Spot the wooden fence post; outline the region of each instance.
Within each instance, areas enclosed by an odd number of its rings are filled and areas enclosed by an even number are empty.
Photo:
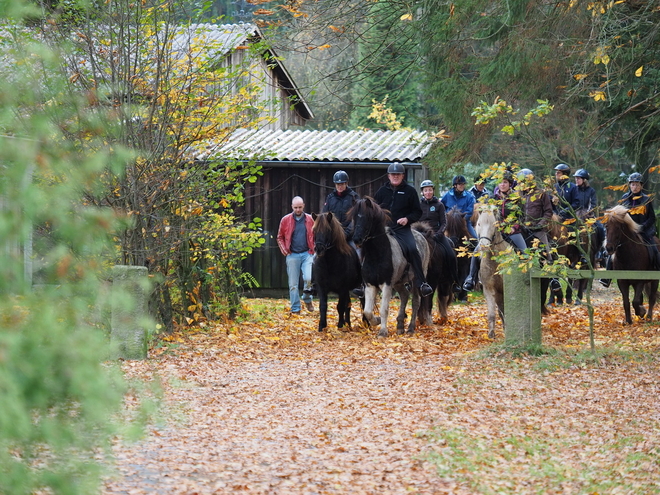
[[[519,346],[532,344],[541,345],[541,337],[540,284],[540,279],[532,277],[530,273],[525,273],[515,270],[510,274],[503,274],[505,300],[504,301],[504,312],[505,344]]]
[[[147,278],[148,272],[146,267],[118,265],[113,267],[112,272],[113,279],[112,294],[111,341],[117,345],[119,358],[128,359],[145,359],[147,355],[147,332],[146,323],[148,319],[147,308],[148,299],[147,284]]]

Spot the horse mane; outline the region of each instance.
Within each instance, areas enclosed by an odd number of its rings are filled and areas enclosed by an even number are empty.
[[[419,221],[412,224],[411,228],[419,232],[428,240],[432,240],[433,235],[433,230],[430,224],[426,221]]]
[[[449,237],[454,237],[461,240],[463,237],[470,238],[470,236],[464,217],[464,215],[455,205],[446,215],[447,224],[446,231]]]
[[[639,233],[641,230],[641,225],[637,224],[628,213],[628,208],[622,205],[617,205],[605,212],[605,218],[607,223],[613,222],[612,223],[620,228],[625,227],[629,232]]]
[[[324,213],[317,216],[314,224],[313,231],[315,232],[319,231],[328,232],[331,239],[333,239],[333,245],[340,253],[345,255],[349,254],[353,248],[347,242],[343,228],[341,224],[334,215],[329,215],[328,213]]]
[[[371,218],[373,223],[387,225],[390,221],[391,218],[388,210],[381,208],[377,202],[371,196],[365,196],[361,199],[357,200],[354,206],[348,211],[347,218],[352,222],[356,216],[361,215],[367,216]]]

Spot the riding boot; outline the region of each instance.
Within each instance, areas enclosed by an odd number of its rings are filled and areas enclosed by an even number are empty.
[[[479,261],[480,261],[478,257],[472,257],[470,265],[470,272],[463,285],[463,290],[467,291],[471,291],[474,289],[478,273],[479,267]]]
[[[606,263],[606,270],[612,270],[613,266],[612,257],[608,255]],[[605,288],[609,288],[611,283],[611,279],[601,279],[600,282],[601,286]]]

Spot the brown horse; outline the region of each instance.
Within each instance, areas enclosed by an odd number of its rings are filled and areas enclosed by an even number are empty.
[[[433,295],[421,299],[418,315],[418,320],[421,325],[429,325],[433,323],[432,317],[433,301],[435,296],[437,301],[437,305],[440,316],[439,324],[446,324],[448,321],[448,307],[452,297],[452,283],[453,279],[451,265],[456,263],[456,257],[453,249],[444,250],[442,245],[433,238],[433,230],[427,222],[417,222],[412,225],[412,228],[423,234],[429,246],[430,257],[427,275],[426,277],[427,281],[434,291]]]
[[[613,270],[653,270],[653,262],[647,246],[639,232],[641,228],[628,214],[628,209],[620,204],[605,212],[606,238],[606,250],[613,258]],[[617,279],[617,283],[622,295],[625,315],[625,320],[628,324],[632,323],[629,292],[631,285],[634,289],[633,307],[637,316],[652,321],[654,304],[656,299],[659,280],[625,280]],[[645,291],[648,298],[648,312],[643,306],[643,295]]]
[[[565,256],[568,260],[570,268],[576,268],[579,262],[582,269],[589,269],[585,256],[586,254],[592,267],[596,265],[596,253],[599,249],[597,232],[593,228],[590,233],[587,228],[579,228],[579,235],[573,234],[579,227],[564,223],[557,214],[553,215],[552,228],[549,234],[550,238],[556,246],[557,254]],[[588,285],[588,279],[579,279],[574,281],[570,279],[566,291],[566,303],[572,303],[573,287],[577,290],[574,304],[580,304]],[[580,226],[584,225],[584,221],[591,215],[591,211],[578,210],[576,213]],[[562,301],[561,288],[556,294],[552,294],[550,300],[556,299],[560,305]]]
[[[465,255],[461,256],[460,255],[466,246],[465,242],[468,241],[467,248],[471,253],[475,246],[470,240],[471,237],[467,228],[464,214],[454,206],[446,215],[447,224],[445,234],[453,244],[458,255],[457,262],[458,276],[457,285],[462,288],[457,295],[458,300],[464,301],[467,297],[467,291],[462,289],[463,284],[469,274],[471,258]]]
[[[346,325],[351,329],[350,314],[350,290],[361,285],[361,273],[360,264],[357,253],[346,240],[342,226],[332,212],[317,215],[313,214],[315,222],[313,227],[316,254],[312,268],[312,277],[318,290],[320,317],[318,329],[322,332],[327,326],[327,307],[328,293],[333,292],[338,294],[338,329]]]

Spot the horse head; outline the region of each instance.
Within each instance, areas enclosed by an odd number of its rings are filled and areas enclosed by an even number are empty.
[[[320,215],[312,214],[314,221],[313,231],[315,242],[315,251],[318,256],[322,256],[327,251],[332,248],[337,248],[344,253],[349,251],[350,247],[346,241],[344,232],[342,226],[335,215],[331,211]]]
[[[358,200],[348,214],[348,218],[353,222],[353,242],[359,247],[365,242],[370,239],[385,232],[385,224],[387,217],[384,211],[371,197],[367,196],[362,199]]]
[[[478,206],[479,213],[475,229],[478,237],[478,243],[482,246],[487,247],[491,245],[494,241],[497,229],[497,219],[496,214],[497,208],[493,205],[483,204]]]
[[[633,240],[638,238],[641,227],[628,214],[628,209],[622,205],[618,205],[606,211],[604,221],[606,229],[606,242],[605,247],[609,255],[614,253],[627,239]]]

